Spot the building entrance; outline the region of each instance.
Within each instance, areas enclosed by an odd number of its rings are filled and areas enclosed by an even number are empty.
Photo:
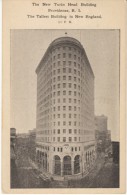
[[[65,156],[63,159],[63,174],[66,175],[72,175],[71,161],[71,157],[69,156]]]
[[[61,175],[61,164],[60,157],[56,155],[54,158],[55,163],[54,168],[54,174],[59,175]]]
[[[74,159],[74,174],[76,174],[80,173],[80,156],[78,155],[76,155]]]

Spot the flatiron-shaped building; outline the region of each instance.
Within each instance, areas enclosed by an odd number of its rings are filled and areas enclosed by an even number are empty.
[[[87,172],[93,165],[95,161],[95,138],[94,115],[94,75],[90,64],[84,49],[79,41],[70,37],[61,37],[54,40],[49,46],[38,66],[36,70],[37,76],[37,107],[36,130],[36,161],[40,170],[44,171],[55,177],[56,175],[61,177],[66,176],[73,177]]]

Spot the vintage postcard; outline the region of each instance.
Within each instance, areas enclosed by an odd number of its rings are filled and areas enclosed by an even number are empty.
[[[3,192],[10,193],[72,193],[82,194],[89,193],[125,193],[125,87],[125,0],[97,0],[93,1],[85,0],[81,0],[77,1],[73,0],[50,0],[46,1],[42,0],[8,0],[3,0],[3,99],[2,166],[2,182]]]

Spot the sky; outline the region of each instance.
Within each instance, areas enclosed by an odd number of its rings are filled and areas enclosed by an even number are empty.
[[[49,45],[53,40],[62,36],[67,36],[75,38],[80,41],[84,48],[94,73],[95,77],[95,95],[94,99],[95,107],[95,115],[100,115],[105,114],[108,118],[108,129],[111,130],[111,136],[113,141],[119,141],[119,31],[117,30],[11,30],[11,95],[10,99],[11,103],[11,127],[15,127],[18,133],[24,133],[31,129],[36,128],[36,111],[37,79],[35,71],[37,67],[45,52]],[[67,32],[67,35],[64,33]]]

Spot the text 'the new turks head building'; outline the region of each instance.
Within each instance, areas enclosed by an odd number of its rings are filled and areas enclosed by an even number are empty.
[[[70,37],[61,37],[54,40],[49,46],[36,70],[37,76],[37,104],[36,139],[36,161],[40,170],[44,171],[55,177],[56,176],[63,177],[73,177],[76,175],[82,175],[87,172],[93,166],[96,157],[95,152],[95,138],[94,115],[94,75],[84,49],[79,41]]]

